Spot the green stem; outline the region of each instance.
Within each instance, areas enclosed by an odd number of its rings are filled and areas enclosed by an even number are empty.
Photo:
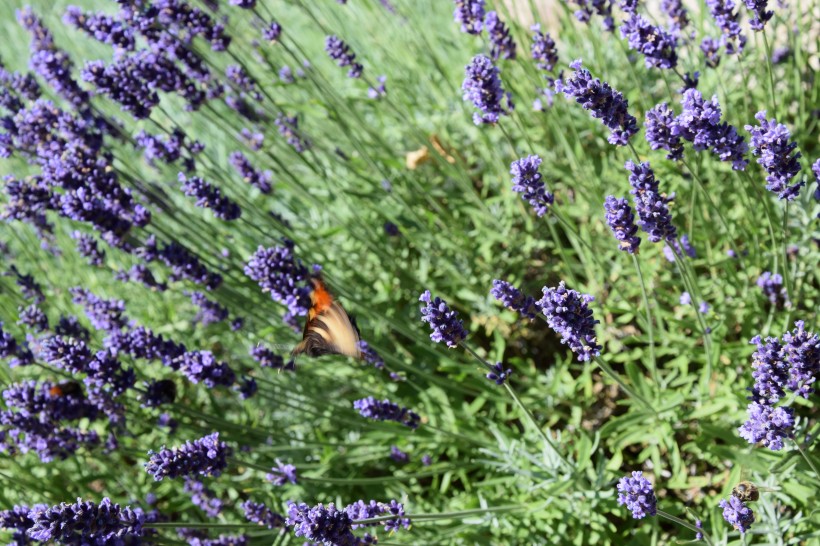
[[[701,528],[699,528],[692,524],[674,516],[661,510],[657,510],[657,514],[658,516],[668,520],[702,535],[704,540],[707,544],[711,546],[713,543],[710,536]]]
[[[795,442],[796,447],[803,458],[815,474],[816,477],[820,477],[820,473],[818,473],[818,469],[812,461],[801,447],[798,442]]]
[[[653,380],[658,387],[659,385],[657,374],[657,365],[655,349],[654,332],[652,314],[650,308],[645,281],[642,272],[637,256],[633,254],[632,257],[638,276],[641,288],[642,297],[646,312],[647,328],[649,337],[650,351],[650,359],[651,363],[650,370]]]
[[[766,35],[765,28],[761,31],[766,51],[766,64],[768,72],[772,105],[772,113],[775,119],[777,118],[777,107],[775,95],[775,87],[773,75],[770,44]]]
[[[425,514],[409,515],[403,516],[415,522],[422,521],[433,521],[449,519],[459,519],[479,515],[494,513],[518,511],[530,508],[533,505],[521,504],[515,505],[507,505],[487,508],[475,509],[435,514]],[[377,523],[397,518],[393,515],[388,516],[382,516],[360,520],[356,520],[357,524]]]
[[[594,361],[600,368],[603,372],[619,385],[629,396],[642,403],[646,408],[656,415],[658,415],[657,411],[649,401],[626,384],[624,380],[599,356],[595,356]]]

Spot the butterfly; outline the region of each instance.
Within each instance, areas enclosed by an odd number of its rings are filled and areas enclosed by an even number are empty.
[[[293,356],[304,354],[312,357],[316,357],[328,354],[340,354],[357,358],[363,358],[359,345],[360,335],[354,319],[350,317],[340,303],[336,301],[319,275],[314,275],[311,279],[313,289],[310,295],[311,305],[303,332],[303,340],[291,351]]]

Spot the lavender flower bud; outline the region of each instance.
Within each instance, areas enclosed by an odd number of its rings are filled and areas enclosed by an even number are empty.
[[[485,16],[484,0],[454,0],[455,3],[454,18],[456,22],[461,24],[461,31],[465,33],[477,35],[481,34],[483,27],[483,23]]]
[[[361,77],[363,70],[363,66],[355,61],[356,56],[347,44],[335,35],[326,36],[325,50],[332,59],[337,61],[338,66],[342,67],[349,66],[348,77],[353,78],[357,78]]]
[[[507,109],[502,106],[505,95],[499,75],[499,71],[488,57],[481,55],[475,55],[470,64],[465,67],[465,78],[462,85],[463,95],[463,100],[472,102],[475,107],[481,111],[473,113],[473,120],[476,125],[497,123],[501,115],[507,115],[511,108],[510,95],[506,93]]]
[[[627,200],[623,198],[616,198],[613,196],[607,196],[604,205],[606,213],[606,221],[615,237],[619,242],[619,250],[628,252],[635,255],[638,251],[641,240],[636,235],[638,227],[635,224],[633,212]]]
[[[516,58],[516,43],[510,35],[509,29],[500,19],[496,11],[491,11],[486,14],[484,25],[487,30],[491,45],[491,57],[495,62],[501,57],[512,60]]]
[[[585,294],[567,288],[562,280],[557,287],[543,287],[543,298],[536,302],[547,319],[548,325],[562,337],[562,344],[567,344],[576,355],[579,361],[587,361],[600,354],[601,346],[597,344],[594,327],[599,322],[593,318],[593,313],[588,304],[594,300],[593,296]]]
[[[539,217],[544,216],[554,201],[554,196],[547,190],[542,178],[542,176],[538,170],[542,161],[540,157],[536,155],[532,155],[515,161],[511,165],[510,172],[513,176],[513,191],[522,194],[522,199],[526,200],[534,209]]]
[[[522,292],[510,283],[506,281],[495,279],[490,294],[494,297],[506,307],[518,312],[531,320],[535,318],[538,312],[535,299],[533,297],[524,295]]]
[[[366,398],[354,401],[353,406],[364,417],[376,420],[387,421],[394,421],[402,424],[412,429],[416,429],[420,423],[420,416],[408,408],[399,406],[387,399],[380,401],[371,396]]]
[[[209,208],[213,210],[214,214],[217,218],[229,221],[237,219],[241,216],[241,210],[238,205],[222,194],[218,188],[208,183],[199,177],[195,177],[187,178],[184,173],[178,173],[178,179],[182,186],[182,190],[185,194],[196,198],[196,206],[204,208]]]
[[[247,499],[242,505],[247,520],[254,523],[257,523],[269,529],[275,529],[284,527],[285,523],[285,518],[281,515],[270,510],[267,506],[262,503],[257,503]]]
[[[430,337],[435,343],[445,342],[449,348],[456,347],[461,341],[467,337],[467,331],[464,329],[462,321],[458,318],[457,312],[451,310],[446,302],[437,297],[433,299],[429,290],[426,290],[419,298],[420,301],[426,304],[421,310],[421,318],[422,322],[427,322],[432,330]]]
[[[745,129],[751,133],[752,154],[758,158],[757,162],[768,172],[766,189],[778,194],[779,199],[791,201],[797,197],[801,188],[805,182],[801,180],[792,185],[788,184],[800,171],[798,160],[801,156],[800,151],[795,151],[797,144],[790,140],[791,135],[785,125],[777,123],[774,119],[766,121],[766,110],[757,113],[755,117],[760,124],[759,128],[746,124]]]
[[[630,192],[633,196],[633,200],[638,216],[638,224],[648,235],[648,239],[652,242],[658,242],[664,240],[668,242],[673,241],[676,237],[676,229],[671,221],[671,215],[667,206],[672,200],[674,196],[668,197],[660,193],[659,186],[649,163],[641,163],[637,165],[630,160],[626,162],[625,166],[630,172],[629,180],[632,187]]]
[[[669,152],[665,158],[676,161],[683,158],[683,145],[680,137],[672,133],[672,129],[674,122],[673,112],[666,103],[661,103],[646,112],[645,127],[646,139],[652,150],[664,149]]]
[[[278,459],[276,459],[277,466],[271,468],[271,472],[265,475],[267,481],[272,483],[277,486],[282,486],[288,482],[294,484],[298,484],[297,475],[297,471],[295,466],[291,464],[284,464]]]
[[[657,502],[651,482],[642,476],[642,472],[638,471],[633,471],[631,477],[627,476],[620,479],[617,485],[619,505],[626,505],[628,509],[632,511],[632,517],[636,519],[641,519],[648,515],[653,516],[657,514]]]
[[[145,465],[146,471],[154,476],[155,481],[160,481],[165,478],[174,478],[182,476],[203,475],[218,476],[227,468],[228,458],[232,452],[231,448],[224,442],[219,441],[219,433],[213,433],[191,442],[187,441],[178,448],[168,449],[163,446],[159,452],[149,451],[149,460]]]
[[[677,43],[676,37],[668,33],[660,27],[652,25],[646,18],[633,12],[630,18],[625,21],[620,28],[621,36],[627,38],[630,48],[641,53],[645,58],[645,64],[647,68],[655,67],[663,69],[671,69],[677,66],[677,55],[676,51]]]
[[[723,518],[741,533],[745,533],[755,521],[754,514],[751,509],[747,507],[745,503],[735,496],[730,496],[728,500],[720,500],[719,507],[723,509]]]

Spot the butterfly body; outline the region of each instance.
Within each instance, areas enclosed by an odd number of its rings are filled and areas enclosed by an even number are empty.
[[[315,275],[311,280],[314,288],[311,293],[311,304],[303,333],[303,340],[292,350],[292,355],[305,354],[312,357],[316,357],[328,354],[340,354],[356,358],[363,358],[359,346],[360,337],[355,322],[347,313],[339,302],[335,300],[320,277]]]

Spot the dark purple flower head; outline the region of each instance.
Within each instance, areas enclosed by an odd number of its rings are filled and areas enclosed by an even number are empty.
[[[13,542],[9,546],[15,545],[25,546],[31,542],[26,533],[32,527],[34,523],[31,517],[32,512],[43,512],[50,507],[45,504],[38,504],[31,507],[24,505],[15,505],[12,509],[0,511],[0,529],[4,529],[13,531],[12,538]]]
[[[788,388],[799,396],[808,399],[810,394],[815,392],[814,384],[820,377],[820,336],[805,330],[805,325],[803,321],[796,321],[794,330],[783,335],[784,346],[783,351],[785,358],[788,362],[790,375],[788,383]]]
[[[645,64],[647,68],[655,67],[663,69],[673,69],[677,64],[677,38],[660,27],[652,25],[647,19],[640,15],[633,13],[630,18],[625,21],[620,28],[621,36],[628,39],[629,48],[641,53],[645,58]]]
[[[297,471],[295,465],[282,463],[279,459],[276,459],[277,466],[271,468],[271,472],[265,475],[267,481],[272,483],[277,486],[283,486],[287,483],[297,484]]]
[[[624,166],[630,171],[629,181],[632,187],[630,192],[633,196],[633,200],[638,216],[638,225],[648,234],[648,238],[651,242],[672,241],[676,238],[676,229],[671,220],[671,215],[667,206],[674,196],[667,197],[659,191],[659,187],[649,163],[634,164],[630,159]]]
[[[812,165],[812,170],[814,174],[816,186],[813,196],[816,201],[820,202],[820,157]]]
[[[455,22],[460,23],[462,32],[477,35],[481,34],[485,17],[485,4],[484,0],[454,0],[455,5],[454,16]]]
[[[117,18],[100,13],[84,12],[78,7],[69,5],[63,17],[63,22],[73,26],[83,31],[98,41],[119,48],[127,50],[133,50],[135,46],[135,29],[125,21],[121,21]]]
[[[256,252],[250,259],[244,269],[245,274],[258,283],[262,291],[270,294],[272,299],[288,307],[288,312],[292,315],[305,315],[310,304],[309,295],[311,290],[309,280],[309,271],[294,254],[294,242],[285,239],[282,246],[267,248],[260,246]]]
[[[744,127],[751,135],[752,154],[757,157],[757,162],[768,172],[766,188],[778,194],[779,199],[791,201],[797,198],[801,187],[806,183],[801,180],[789,186],[790,181],[800,172],[800,166],[798,160],[801,156],[800,151],[795,151],[797,144],[790,140],[791,136],[789,130],[785,125],[777,123],[774,119],[767,121],[765,110],[758,112],[755,116],[759,123],[759,127],[748,125]]]
[[[706,4],[709,11],[716,23],[723,33],[722,41],[726,46],[726,50],[728,54],[741,53],[745,45],[746,38],[742,33],[742,29],[739,22],[739,13],[735,11],[735,4],[734,0],[706,0]]]
[[[544,216],[554,201],[554,195],[548,191],[539,171],[539,167],[542,161],[540,157],[536,155],[531,155],[515,161],[511,164],[510,172],[513,176],[513,191],[522,194],[522,199],[526,200],[532,206],[539,217]]]
[[[310,148],[311,144],[309,140],[305,137],[299,128],[299,119],[297,115],[290,116],[280,113],[274,121],[281,136],[285,138],[288,144],[292,146],[297,153],[301,153]]]
[[[567,344],[576,355],[579,361],[587,361],[600,354],[601,346],[597,344],[594,326],[599,322],[593,318],[593,313],[588,304],[594,300],[594,296],[583,294],[567,288],[562,280],[558,287],[543,287],[543,298],[536,302],[547,319],[548,325],[562,337],[562,344]]]
[[[126,327],[127,319],[124,314],[125,310],[125,303],[121,300],[108,300],[100,298],[91,292],[80,287],[74,287],[69,290],[72,295],[72,301],[83,306],[86,315],[95,329],[109,332]]]
[[[719,50],[720,51],[721,41],[707,36],[701,41],[700,48],[704,55],[706,64],[709,68],[716,68],[720,62]]]
[[[490,294],[494,297],[506,307],[518,312],[531,320],[535,318],[538,312],[535,299],[522,293],[521,291],[510,283],[506,281],[495,279]]]
[[[325,46],[325,50],[332,59],[337,61],[338,66],[342,67],[349,66],[348,77],[353,78],[357,78],[361,77],[363,70],[363,66],[355,61],[356,56],[348,45],[335,35],[326,36]]]
[[[191,351],[183,354],[179,365],[180,370],[185,374],[192,383],[196,384],[202,382],[208,387],[212,388],[218,385],[225,386],[229,386],[233,384],[236,378],[234,373],[227,363],[219,361],[216,358],[210,351]]]
[[[249,148],[253,151],[257,151],[261,149],[264,142],[265,135],[260,132],[254,132],[247,128],[243,128],[240,133],[243,140]]]
[[[777,407],[764,403],[752,402],[747,406],[748,419],[738,430],[740,436],[752,444],[762,443],[762,445],[774,451],[778,451],[783,448],[783,439],[794,437],[794,408],[781,406]]]
[[[47,364],[67,371],[71,373],[86,373],[88,369],[88,365],[93,356],[86,344],[80,340],[72,338],[57,336],[52,336],[44,339],[39,345],[38,356],[44,360]]]
[[[221,499],[217,497],[213,491],[205,486],[203,482],[186,476],[183,490],[191,495],[192,503],[202,509],[209,518],[216,518],[222,513],[223,503]]]
[[[747,507],[745,503],[733,495],[727,500],[720,500],[719,507],[723,509],[723,518],[736,529],[742,533],[746,533],[755,520],[754,514],[751,509]]]
[[[380,401],[371,396],[366,398],[354,401],[353,406],[362,416],[370,419],[386,421],[394,421],[402,424],[412,429],[416,429],[420,423],[420,416],[408,408],[400,406],[387,399]]]
[[[419,298],[420,301],[426,304],[421,310],[421,318],[422,322],[427,322],[432,330],[430,337],[436,343],[445,342],[449,348],[456,347],[461,341],[467,337],[467,331],[464,329],[462,321],[458,318],[457,312],[451,310],[446,302],[437,297],[433,299],[429,290],[426,290]]]
[[[589,23],[594,15],[602,16],[602,24],[606,31],[614,31],[614,22],[612,16],[612,6],[613,4],[611,0],[567,0],[567,3],[574,3],[578,8],[574,13],[577,20],[584,23]]]
[[[689,15],[681,0],[661,0],[661,9],[667,16],[670,23],[671,29],[675,34],[680,32],[689,24]]]
[[[158,407],[165,404],[169,404],[175,401],[177,390],[175,382],[169,378],[164,380],[152,381],[145,384],[145,392],[142,398],[142,405],[145,407]]]
[[[773,16],[773,11],[768,9],[768,0],[745,0],[745,4],[747,8],[752,14],[752,18],[749,23],[749,26],[755,31],[761,31],[764,29],[765,25]]]
[[[331,503],[326,507],[321,503],[314,507],[310,507],[303,503],[297,504],[289,500],[287,504],[288,510],[286,522],[288,526],[292,527],[295,535],[309,540],[313,542],[329,545],[350,546],[360,544],[359,540],[351,531],[352,521],[346,512],[337,509],[335,504]]]
[[[187,441],[179,448],[168,449],[163,446],[158,452],[149,451],[149,460],[145,465],[146,471],[154,476],[155,481],[160,481],[165,478],[174,478],[182,476],[203,475],[218,476],[227,468],[228,458],[232,453],[231,449],[225,442],[219,441],[219,433],[213,433],[191,442]]]
[[[473,120],[476,125],[497,123],[502,115],[508,114],[511,108],[510,95],[506,93],[507,109],[502,105],[505,95],[499,75],[499,71],[493,64],[490,58],[483,55],[476,55],[465,69],[465,78],[462,85],[463,95],[463,100],[472,102],[475,107],[481,111],[473,113]]]
[[[229,161],[243,179],[246,182],[259,189],[263,193],[268,195],[271,191],[271,172],[256,170],[246,156],[242,152],[236,151],[229,155]]]
[[[635,255],[638,251],[641,240],[636,234],[638,229],[635,223],[634,215],[630,206],[627,200],[623,198],[616,198],[610,195],[606,197],[604,205],[606,213],[606,221],[615,237],[619,243],[619,250],[628,252]]]
[[[620,92],[614,90],[606,83],[592,77],[589,71],[583,67],[580,59],[571,63],[570,67],[574,70],[573,77],[569,79],[558,79],[555,83],[555,90],[573,99],[585,109],[590,111],[593,118],[599,119],[611,131],[608,140],[611,144],[625,146],[629,140],[638,131],[637,120],[628,113],[628,102]]]
[[[641,519],[648,515],[653,517],[657,512],[657,502],[651,482],[642,476],[642,472],[638,471],[633,471],[631,476],[626,476],[620,479],[617,485],[618,495],[618,504],[627,506],[632,513],[632,517],[636,519]]]
[[[668,151],[666,158],[672,160],[679,160],[683,158],[683,145],[679,136],[672,134],[672,128],[675,120],[673,112],[666,103],[660,103],[653,108],[646,112],[645,126],[646,138],[652,150],[664,149]]]
[[[693,143],[695,150],[710,150],[719,157],[721,161],[732,162],[733,170],[744,170],[748,162],[744,157],[748,149],[748,145],[734,127],[725,122],[720,122],[721,110],[716,95],[709,101],[704,101],[700,92],[695,89],[688,89],[684,92],[681,103],[683,107],[681,113],[676,119],[672,126],[672,134]]]
[[[487,379],[493,381],[498,385],[504,384],[509,377],[513,372],[513,369],[505,369],[502,362],[497,362],[493,367],[492,371],[485,375]]]
[[[244,9],[253,9],[256,5],[256,0],[229,0],[229,4]]]
[[[224,280],[220,274],[210,272],[197,256],[177,241],[173,241],[160,249],[156,244],[155,240],[149,239],[145,246],[140,248],[137,253],[143,256],[145,260],[149,262],[155,259],[159,259],[173,270],[168,281],[176,281],[184,278],[194,283],[204,285],[207,290],[212,290],[218,288]]]
[[[272,511],[264,503],[258,503],[248,500],[241,504],[247,520],[251,522],[256,523],[271,529],[283,528],[285,524],[285,518],[281,515]]]
[[[241,65],[230,65],[226,67],[225,74],[227,79],[232,83],[244,94],[248,95],[257,101],[261,101],[263,97],[261,93],[258,90],[257,85],[253,78],[249,75]]]
[[[178,173],[178,180],[182,185],[182,191],[188,196],[196,197],[196,206],[206,208],[212,209],[216,217],[227,221],[238,219],[241,215],[241,210],[238,205],[222,194],[221,190],[205,181],[201,178],[196,176],[187,178],[184,173]]]
[[[783,285],[783,279],[780,274],[764,271],[758,278],[756,283],[770,303],[772,305],[781,308],[789,304],[788,297],[786,289]]]
[[[96,266],[102,265],[105,257],[105,250],[100,249],[97,241],[92,235],[82,233],[78,231],[74,231],[71,236],[71,238],[77,241],[77,252],[82,256],[86,258],[89,265]]]
[[[203,326],[223,321],[228,318],[228,309],[224,306],[210,299],[203,292],[185,292],[189,296],[193,304],[199,308],[194,321],[201,322]]]
[[[42,332],[49,329],[49,322],[47,316],[35,303],[26,307],[19,307],[19,315],[18,324],[26,326],[33,329],[37,332]]]
[[[246,400],[254,396],[258,391],[258,385],[255,379],[251,377],[243,377],[240,381],[238,386],[234,388],[239,394],[242,400]]]
[[[536,62],[536,66],[540,69],[547,71],[552,72],[558,61],[558,56],[555,42],[551,37],[549,33],[541,33],[539,25],[535,25],[531,28],[534,32],[532,39],[531,52],[532,57]]]
[[[785,394],[785,389],[788,383],[790,374],[789,366],[783,357],[783,347],[778,339],[770,337],[763,341],[760,336],[756,336],[749,342],[756,345],[757,349],[752,355],[752,362],[754,382],[751,399],[756,402],[769,405],[776,404]]]
[[[396,446],[392,444],[390,451],[390,455],[391,459],[397,463],[402,464],[408,463],[410,459],[409,454],[403,451]]]
[[[262,367],[267,367],[277,369],[281,369],[284,365],[284,361],[282,357],[276,354],[268,348],[260,344],[259,344],[251,348],[250,353],[253,359],[257,361]]]
[[[21,273],[13,264],[10,269],[15,277],[15,282],[19,288],[24,298],[31,301],[35,304],[39,304],[45,302],[45,297],[42,290],[42,286],[36,281],[32,275]]]
[[[486,14],[484,22],[490,41],[491,47],[491,56],[494,61],[502,57],[505,59],[516,59],[516,44],[511,35],[509,29],[499,17],[496,11],[491,11]]]
[[[141,509],[134,510],[129,507],[121,508],[119,504],[114,504],[106,497],[98,504],[78,498],[75,504],[64,503],[48,508],[34,509],[28,514],[34,524],[27,530],[27,536],[37,541],[70,544],[114,544],[139,543],[143,534],[144,515]]]
[[[364,340],[359,340],[358,346],[364,361],[378,369],[383,369],[385,366],[384,361],[380,355]]]
[[[263,30],[262,35],[265,40],[272,43],[278,42],[281,36],[282,32],[282,28],[280,24],[275,21],[271,21]]]

